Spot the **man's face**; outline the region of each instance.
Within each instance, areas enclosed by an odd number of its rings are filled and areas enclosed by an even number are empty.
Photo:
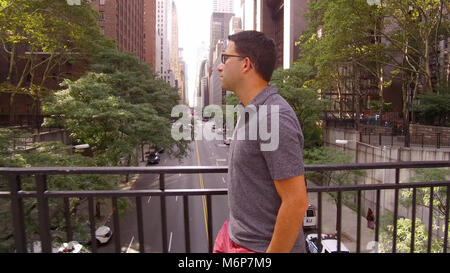
[[[235,91],[236,88],[241,80],[241,69],[243,58],[241,57],[229,57],[225,62],[219,65],[218,69],[222,83],[222,88],[231,91]],[[224,54],[235,56],[239,56],[235,49],[235,43],[232,41],[230,41]]]

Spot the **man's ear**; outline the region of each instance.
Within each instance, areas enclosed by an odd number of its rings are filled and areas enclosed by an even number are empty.
[[[252,69],[252,65],[251,61],[247,56],[244,60],[244,64],[243,66],[244,72],[247,72],[251,70]]]

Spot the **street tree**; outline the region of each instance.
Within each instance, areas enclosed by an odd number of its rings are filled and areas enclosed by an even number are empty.
[[[321,100],[319,95],[313,88],[307,87],[314,74],[313,67],[300,63],[294,63],[290,69],[277,69],[274,73],[271,83],[276,85],[278,87],[279,93],[292,107],[301,125],[304,137],[304,148],[309,149],[322,145],[321,127],[319,126],[320,116],[326,108],[328,104],[328,100]]]
[[[58,73],[58,67],[68,63],[75,64],[85,61],[90,54],[103,48],[115,48],[114,42],[105,38],[97,25],[98,13],[91,8],[90,1],[83,0],[80,5],[69,6],[66,1],[53,0],[30,1],[26,0],[1,0],[0,5],[0,35],[1,47],[0,54],[8,64],[8,71],[6,81],[0,85],[0,91],[10,93],[10,105],[13,106],[15,95],[19,93],[26,94],[32,97],[34,101],[34,114],[37,114],[41,99],[51,92],[47,84],[50,78],[60,81],[64,78],[71,77],[63,71]],[[14,107],[10,107],[11,111],[10,118],[14,117]]]
[[[66,89],[55,93],[45,101],[43,109],[44,113],[51,116],[45,120],[44,125],[62,127],[69,131],[74,141],[79,144],[88,143],[92,148],[95,156],[101,161],[101,165],[111,166],[122,165],[129,166],[137,164],[139,157],[136,152],[137,147],[142,144],[146,144],[167,149],[168,154],[180,159],[186,155],[189,149],[187,140],[175,141],[171,136],[170,111],[177,103],[177,90],[158,78],[132,54],[111,51],[95,58],[101,62],[96,64],[92,69],[98,72],[91,72],[76,81],[65,80],[64,85]]]

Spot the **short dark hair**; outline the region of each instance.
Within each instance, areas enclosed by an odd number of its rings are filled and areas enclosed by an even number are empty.
[[[255,70],[268,82],[270,81],[273,73],[275,69],[276,61],[276,46],[274,41],[263,33],[256,31],[244,31],[229,36],[228,39],[234,42],[236,50],[238,54],[244,57],[249,57],[255,67]]]

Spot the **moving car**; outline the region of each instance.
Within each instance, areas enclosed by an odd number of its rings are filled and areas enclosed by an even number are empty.
[[[147,160],[147,165],[155,164],[159,164],[160,159],[159,154],[158,152],[153,152],[149,154]]]
[[[97,243],[100,244],[105,244],[109,241],[112,236],[112,232],[110,228],[107,226],[101,226],[96,230],[95,234]]]
[[[321,239],[321,244],[319,244],[318,235],[319,234],[313,233],[306,236],[306,244],[307,252],[312,253],[338,253],[337,248],[337,238],[335,235],[331,234],[322,234]],[[348,253],[350,252],[346,246],[341,242],[341,249],[339,253]]]

